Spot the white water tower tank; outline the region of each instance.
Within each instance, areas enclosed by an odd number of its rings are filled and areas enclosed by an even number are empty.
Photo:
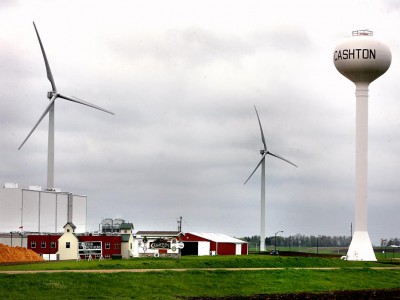
[[[381,42],[373,38],[373,34],[372,31],[366,30],[359,30],[357,31],[353,31],[353,36],[339,44],[335,49],[333,58],[335,66],[340,73],[356,84],[359,83],[370,83],[379,77],[387,71],[391,63],[391,52],[388,46]]]

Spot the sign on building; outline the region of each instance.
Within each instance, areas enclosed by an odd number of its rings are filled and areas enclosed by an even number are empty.
[[[78,246],[79,248],[78,252],[79,256],[84,256],[85,258],[89,258],[87,257],[91,256],[94,258],[98,258],[102,257],[102,242],[100,241],[93,241],[89,242],[79,242]]]

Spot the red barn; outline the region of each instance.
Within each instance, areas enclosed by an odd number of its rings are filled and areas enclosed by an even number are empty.
[[[214,233],[199,233],[191,232],[184,235],[181,240],[184,244],[184,248],[181,250],[183,255],[248,255],[248,246],[247,242],[226,235]]]

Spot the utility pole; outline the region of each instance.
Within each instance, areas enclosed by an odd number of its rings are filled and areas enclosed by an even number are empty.
[[[182,230],[182,216],[180,216],[178,222],[177,220],[178,226],[178,231],[181,232]]]

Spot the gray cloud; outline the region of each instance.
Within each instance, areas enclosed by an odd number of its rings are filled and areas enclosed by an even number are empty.
[[[137,230],[176,229],[176,217],[184,216],[184,230],[220,232],[237,236],[259,234],[260,173],[258,173],[244,186],[244,182],[259,161],[262,144],[253,104],[258,108],[269,149],[299,164],[299,169],[272,157],[267,159],[267,235],[282,229],[286,234],[348,234],[354,218],[355,101],[353,84],[338,73],[332,63],[332,50],[343,34],[354,30],[354,22],[344,18],[339,24],[334,17],[340,6],[318,7],[318,13],[311,15],[304,5],[292,4],[293,11],[276,3],[266,5],[257,2],[257,9],[242,5],[229,5],[229,13],[215,9],[211,12],[200,4],[198,15],[185,6],[176,6],[188,13],[189,18],[168,6],[164,14],[145,5],[129,9],[97,2],[92,13],[83,18],[85,9],[59,0],[57,11],[62,15],[52,16],[52,6],[38,9],[24,5],[10,8],[9,17],[0,21],[8,29],[0,32],[0,41],[5,41],[0,57],[1,115],[1,182],[16,181],[21,187],[46,183],[47,118],[22,149],[16,150],[47,105],[46,92],[50,87],[31,22],[33,17],[37,20],[57,85],[62,93],[76,96],[116,112],[115,116],[61,100],[56,107],[56,183],[63,190],[88,195],[88,227],[96,230],[102,217],[122,217],[134,223]],[[384,24],[384,17],[398,13],[384,11],[369,3],[365,9],[369,12],[379,12],[372,26],[391,43],[393,58],[391,70],[370,87],[370,207],[369,221],[371,238],[377,243],[381,237],[396,236],[399,168],[398,109],[396,86],[398,44],[393,36],[393,23]],[[77,21],[64,24],[56,20],[73,12]],[[357,6],[349,4],[347,13],[356,12]],[[355,14],[360,24],[366,21],[362,14]]]

